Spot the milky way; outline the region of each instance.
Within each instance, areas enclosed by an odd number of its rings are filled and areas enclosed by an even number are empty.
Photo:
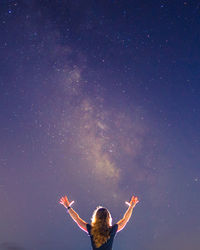
[[[79,230],[59,203],[60,197],[66,194],[74,202],[73,207],[85,221],[89,222],[93,211],[99,205],[105,206],[110,210],[114,223],[122,217],[127,207],[125,203],[133,195],[137,195],[140,200],[127,226],[119,235],[114,243],[114,249],[132,250],[130,245],[139,250],[180,250],[199,250],[200,212],[199,192],[200,188],[199,156],[200,140],[199,129],[200,125],[199,114],[200,101],[199,94],[199,36],[199,7],[193,1],[117,1],[103,0],[99,1],[83,0],[56,1],[51,0],[7,1],[1,0],[0,5],[0,138],[0,246],[2,250],[14,249],[44,250],[89,249],[88,236]]]

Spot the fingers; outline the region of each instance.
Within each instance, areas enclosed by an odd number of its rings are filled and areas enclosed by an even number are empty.
[[[67,196],[65,196],[64,199],[66,202],[69,202]]]
[[[137,204],[139,202],[138,197],[133,195],[131,199],[131,200],[130,204],[131,203]]]
[[[73,201],[70,203],[67,197],[68,196],[64,196],[62,197],[61,198],[59,202],[61,204],[65,206],[69,206],[69,204],[73,204],[75,202]]]
[[[130,202],[134,202],[135,197],[133,195]]]
[[[61,197],[60,201],[58,202],[63,205],[64,205],[65,201],[65,197]]]
[[[126,200],[125,204],[129,206],[134,206],[139,202],[138,197],[133,195],[131,198],[130,202],[127,202]]]
[[[62,197],[59,202],[60,204],[64,204],[64,200],[63,197]]]
[[[138,197],[135,197],[134,202],[136,204],[139,202]]]

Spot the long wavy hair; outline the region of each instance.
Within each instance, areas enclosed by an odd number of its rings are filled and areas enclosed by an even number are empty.
[[[95,245],[95,247],[99,248],[102,245],[110,238],[110,231],[112,223],[112,218],[110,212],[105,208],[100,206],[96,208],[97,209],[93,212],[92,219],[91,227],[92,225],[91,234],[93,236],[93,240]]]

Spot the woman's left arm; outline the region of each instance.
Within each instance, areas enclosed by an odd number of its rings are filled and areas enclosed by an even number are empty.
[[[68,212],[72,218],[83,231],[87,232],[87,226],[86,228],[87,223],[79,217],[79,215],[72,209],[70,205],[72,202],[70,203],[67,197],[68,196],[65,196],[60,199],[60,204],[62,204],[68,211]]]

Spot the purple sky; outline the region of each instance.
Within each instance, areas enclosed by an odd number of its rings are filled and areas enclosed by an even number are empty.
[[[88,236],[76,226],[62,206],[58,203],[61,196],[67,194],[70,200],[75,200],[73,207],[85,221],[89,222],[93,211],[100,204],[110,209],[114,223],[121,219],[127,207],[124,202],[130,199],[131,195],[137,195],[140,201],[135,208],[131,219],[124,230],[117,235],[114,244],[114,250],[198,250],[200,243],[200,106],[200,18],[200,4],[194,1],[140,0],[133,1],[119,0],[62,0],[0,0],[0,158],[0,250],[41,250],[90,249],[90,242]]]

